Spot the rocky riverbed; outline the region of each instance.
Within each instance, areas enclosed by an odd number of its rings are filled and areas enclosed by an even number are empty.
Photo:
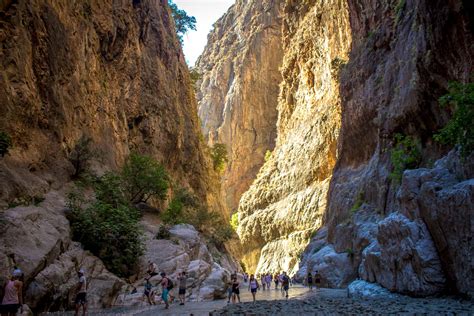
[[[117,307],[96,311],[91,311],[89,315],[100,315],[104,316],[119,315],[211,315],[215,316],[222,315],[347,315],[366,315],[370,314],[385,315],[474,315],[474,301],[463,300],[455,297],[431,298],[414,298],[403,296],[389,296],[385,298],[376,298],[348,297],[348,291],[344,289],[321,289],[310,292],[301,286],[290,287],[290,296],[288,300],[282,298],[280,290],[261,291],[257,293],[257,302],[253,304],[249,291],[243,290],[241,296],[242,304],[227,304],[226,300],[219,300],[204,302],[190,302],[183,306],[172,304],[169,310],[165,310],[162,304],[151,307],[146,305],[131,307]],[[53,315],[73,315],[69,313],[57,313]]]

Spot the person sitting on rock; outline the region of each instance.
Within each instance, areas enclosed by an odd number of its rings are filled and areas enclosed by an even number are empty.
[[[2,301],[0,307],[1,315],[14,316],[16,315],[19,308],[21,313],[23,313],[23,301],[22,299],[23,295],[22,293],[23,283],[20,279],[22,274],[14,271],[10,279],[6,283],[4,289],[4,293]]]
[[[79,314],[80,307],[82,306],[83,310],[83,316],[85,316],[87,311],[87,281],[85,275],[84,269],[80,269],[78,272],[78,277],[79,279],[76,288],[75,309],[75,316]]]
[[[159,274],[158,273],[157,270],[158,268],[156,264],[150,260],[149,262],[148,260],[148,265],[147,274],[149,275],[148,279],[149,279],[154,276]]]
[[[147,277],[146,279],[145,277],[144,292],[144,297],[146,297],[149,304],[150,305],[156,305],[155,298],[155,293],[153,290],[153,286]]]

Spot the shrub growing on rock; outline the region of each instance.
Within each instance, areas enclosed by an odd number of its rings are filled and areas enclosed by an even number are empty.
[[[213,161],[213,164],[214,170],[219,172],[220,173],[224,171],[226,163],[228,162],[227,151],[225,144],[217,143],[211,148],[211,157]]]
[[[179,39],[181,43],[183,40],[183,35],[189,30],[196,30],[196,18],[187,14],[186,11],[179,9],[176,4],[170,1],[169,0],[169,5],[175,24],[176,31]]]
[[[70,153],[69,152],[68,158],[75,170],[72,176],[73,179],[76,179],[88,169],[90,162],[96,155],[91,148],[92,139],[86,136],[82,136],[77,142],[74,146]]]
[[[9,149],[10,149],[12,145],[12,141],[10,135],[5,132],[1,131],[3,132],[0,132],[0,153],[1,157],[4,157],[7,153],[8,155]]]
[[[238,214],[236,211],[231,217],[230,224],[234,231],[237,231],[238,225],[239,225]]]
[[[441,106],[451,108],[453,112],[452,118],[445,127],[441,129],[438,133],[434,135],[434,139],[440,143],[460,146],[461,156],[465,157],[469,155],[474,149],[474,83],[463,84],[458,82],[451,82],[448,87],[449,93],[443,96],[439,100]]]
[[[395,136],[395,144],[391,151],[391,162],[393,167],[393,171],[390,175],[391,179],[395,180],[396,182],[400,183],[402,178],[403,170],[417,168],[421,161],[421,143],[413,137],[400,134],[396,133]]]

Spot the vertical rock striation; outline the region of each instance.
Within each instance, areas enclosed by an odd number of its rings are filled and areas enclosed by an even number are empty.
[[[201,119],[203,131],[209,144],[224,143],[228,150],[229,163],[222,177],[222,188],[225,193],[226,205],[229,212],[236,211],[241,194],[247,190],[264,161],[265,153],[272,150],[275,144],[277,113],[278,84],[281,80],[279,69],[283,56],[281,41],[282,35],[281,25],[283,0],[244,1],[238,0],[227,13],[214,24],[214,30],[209,34],[207,46],[195,65],[202,77],[198,84],[199,115]]]
[[[320,226],[326,205],[326,196],[336,158],[336,147],[340,126],[340,105],[338,75],[341,63],[347,59],[351,41],[347,5],[345,1],[286,1],[284,10],[285,16],[283,23],[283,41],[284,57],[281,69],[282,77],[278,105],[277,142],[271,158],[265,163],[251,187],[242,197],[239,208],[239,236],[249,252],[244,261],[251,269],[256,268],[260,272],[297,269],[298,258],[306,245],[312,232]]]

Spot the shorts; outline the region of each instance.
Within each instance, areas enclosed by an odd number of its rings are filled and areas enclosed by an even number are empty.
[[[234,289],[233,288],[232,293],[238,295],[240,294],[240,290],[238,289]]]
[[[75,300],[75,304],[77,305],[80,304],[78,305],[83,305],[87,303],[86,293],[78,293],[76,296]]]
[[[167,289],[163,289],[161,297],[162,298],[164,302],[168,302],[168,296],[169,290]]]
[[[149,290],[145,290],[144,293],[144,295],[148,297],[151,293]]]
[[[13,314],[17,313],[19,308],[20,308],[20,304],[6,304],[4,305],[0,305],[0,313],[5,314],[9,313],[13,313]]]
[[[256,293],[257,292],[257,288],[253,289],[251,289],[251,293]]]
[[[289,285],[284,285],[283,287],[285,291],[288,291],[289,287]]]
[[[186,289],[184,288],[179,288],[178,294],[180,295],[184,295],[186,291]]]

